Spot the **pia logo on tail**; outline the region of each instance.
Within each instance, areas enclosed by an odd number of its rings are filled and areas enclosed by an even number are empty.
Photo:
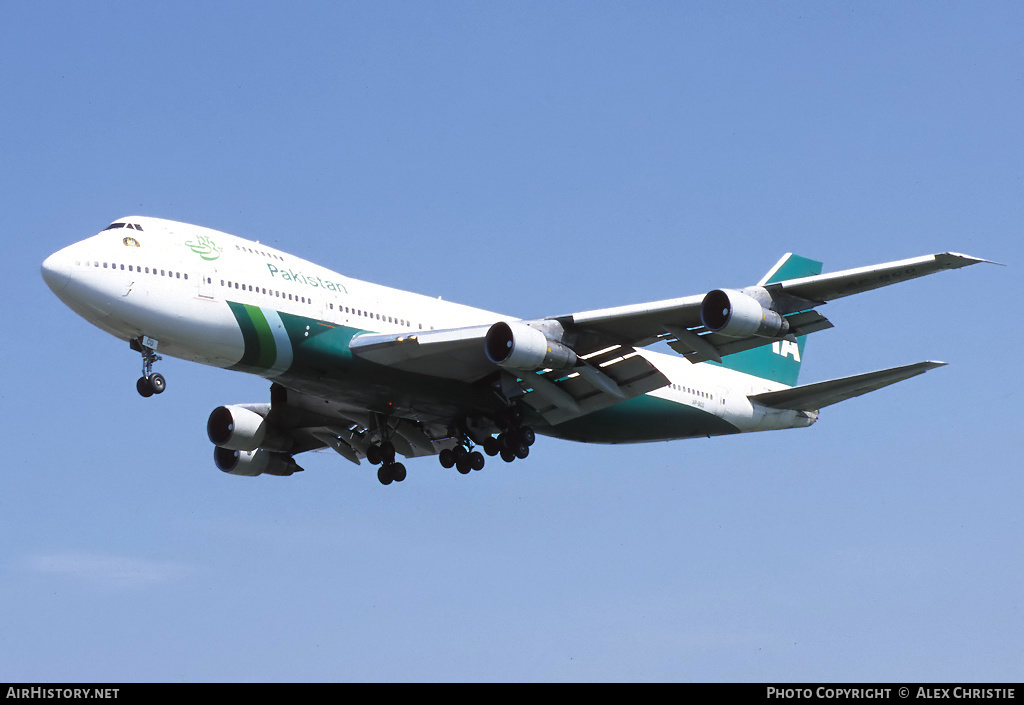
[[[772,343],[771,348],[774,353],[784,357],[791,356],[797,363],[801,362],[800,352],[798,345],[795,341],[784,341],[777,341]]]

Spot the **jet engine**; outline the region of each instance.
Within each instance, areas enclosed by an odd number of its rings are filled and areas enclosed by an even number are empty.
[[[530,371],[546,368],[562,370],[574,368],[578,360],[575,352],[561,342],[552,339],[539,330],[521,322],[499,322],[492,325],[485,336],[485,354],[492,363],[514,370]]]
[[[257,476],[261,474],[280,476],[288,476],[303,470],[289,454],[273,452],[261,448],[253,451],[244,451],[234,450],[224,447],[217,447],[214,451],[214,458],[216,466],[225,473],[244,476]]]
[[[700,315],[703,325],[711,331],[730,337],[741,338],[756,336],[772,338],[785,336],[789,331],[789,322],[777,312],[765,307],[758,299],[746,292],[726,289],[717,289],[706,294],[701,304]],[[765,295],[770,301],[770,295],[761,288]]]
[[[215,445],[226,449],[240,451],[251,451],[261,447],[267,435],[267,426],[265,416],[249,408],[235,405],[217,407],[210,415],[207,425],[208,437]]]

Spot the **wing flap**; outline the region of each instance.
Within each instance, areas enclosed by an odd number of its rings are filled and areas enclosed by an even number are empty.
[[[590,413],[665,386],[669,381],[658,369],[633,349],[624,345],[590,358],[580,367],[568,373],[548,371],[536,374],[524,374],[516,380],[526,392],[524,402],[536,410],[551,424],[558,424]]]
[[[832,323],[826,318],[815,311],[804,311],[787,317],[791,327],[787,336],[774,338],[752,337],[739,339],[713,333],[701,332],[705,329],[681,330],[666,326],[666,331],[675,338],[666,340],[671,348],[693,363],[708,361],[721,362],[721,357],[767,345],[783,340],[805,335],[833,327]]]
[[[805,411],[813,411],[858,396],[871,392],[948,364],[943,362],[927,361],[873,372],[749,396],[750,400],[771,408]]]

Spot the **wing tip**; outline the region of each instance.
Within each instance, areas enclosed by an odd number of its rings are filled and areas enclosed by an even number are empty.
[[[950,265],[951,268],[957,268],[980,263],[986,263],[1001,266],[1008,266],[1002,263],[957,252],[945,252],[935,257],[947,257],[953,260]]]

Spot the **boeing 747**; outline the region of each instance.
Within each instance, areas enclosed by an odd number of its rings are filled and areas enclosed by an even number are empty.
[[[941,253],[822,275],[822,263],[788,253],[756,284],[667,300],[526,320],[353,279],[266,245],[207,228],[148,217],[127,217],[45,259],[41,271],[46,284],[68,307],[94,325],[127,343],[142,356],[142,373],[136,388],[144,398],[164,393],[168,382],[153,366],[164,355],[261,376],[271,381],[269,402],[225,405],[214,409],[206,423],[217,467],[230,474],[287,476],[301,470],[294,456],[328,447],[356,465],[368,461],[384,485],[407,478],[403,458],[437,455],[442,466],[466,473],[484,468],[486,454],[510,462],[528,457],[536,434],[582,442],[632,443],[806,427],[816,422],[820,409],[926,372],[945,363],[928,361],[806,385],[796,385],[807,335],[833,326],[816,308],[829,301],[918,277],[986,261],[957,253]],[[659,342],[672,353],[649,350]]]

